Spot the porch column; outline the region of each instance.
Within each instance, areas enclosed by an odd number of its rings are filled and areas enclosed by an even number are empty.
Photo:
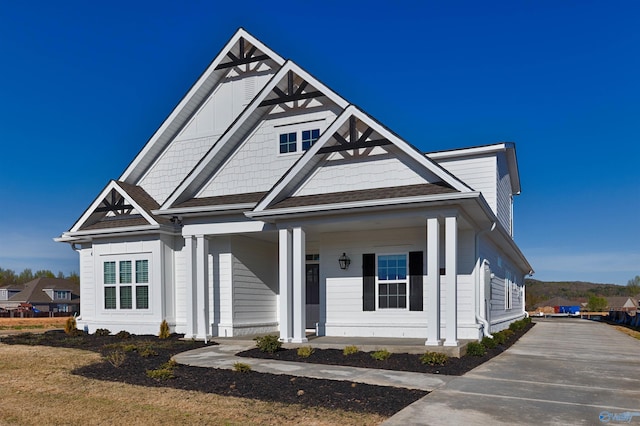
[[[196,272],[197,268],[196,263],[196,239],[192,236],[184,236],[185,243],[186,265],[186,304],[185,308],[187,313],[186,318],[186,329],[185,338],[195,338],[197,331],[197,315],[196,300],[197,290],[196,286],[197,282],[196,277]]]
[[[457,335],[457,216],[449,216],[445,218],[445,251],[446,283],[447,287],[446,298],[446,318],[445,339],[444,346],[458,346]]]
[[[440,280],[439,255],[440,237],[439,232],[440,224],[439,218],[436,217],[427,219],[427,266],[426,287],[427,303],[426,301],[427,321],[427,339],[424,345],[431,346],[437,346],[442,344],[440,337]]]
[[[293,336],[292,329],[292,232],[288,229],[281,229],[279,232],[279,318],[280,340],[284,342],[290,342]]]
[[[304,231],[299,227],[293,229],[292,242],[292,274],[293,321],[293,343],[302,343],[307,342],[305,331],[306,329],[306,299],[305,266],[306,256],[305,245],[306,243]]]
[[[211,324],[209,318],[209,296],[208,249],[208,240],[202,235],[196,236],[196,282],[197,286],[196,301],[197,333],[197,338],[211,339]]]

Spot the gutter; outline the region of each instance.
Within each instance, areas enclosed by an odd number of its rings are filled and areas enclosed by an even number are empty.
[[[494,221],[489,228],[480,231],[476,233],[475,240],[476,273],[475,276],[476,284],[475,286],[477,294],[476,299],[476,309],[475,316],[476,320],[482,324],[482,329],[483,335],[492,338],[494,337],[490,333],[490,325],[487,319],[481,315],[480,307],[486,293],[486,283],[481,283],[481,275],[482,271],[479,269],[483,268],[484,262],[480,262],[479,249],[480,237],[486,233],[491,232],[496,228],[497,221]],[[485,305],[485,315],[488,310]]]

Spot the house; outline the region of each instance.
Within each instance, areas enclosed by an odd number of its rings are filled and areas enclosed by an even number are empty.
[[[80,285],[69,280],[57,278],[40,277],[35,279],[20,286],[22,290],[15,292],[15,285],[13,294],[5,300],[0,300],[0,307],[9,310],[17,309],[22,307],[29,306],[35,311],[55,313],[77,313],[80,309]]]
[[[282,341],[305,342],[308,328],[327,336],[379,336],[424,338],[426,345],[458,346],[460,339],[478,339],[524,316],[524,276],[533,270],[513,240],[513,198],[521,191],[514,143],[500,143],[425,154],[289,60],[283,58],[243,29],[239,28],[118,179],[109,182],[71,228],[55,240],[68,243],[79,253],[82,305],[79,327],[125,330],[136,333],[157,333],[162,319],[175,331],[193,339],[278,332]]]
[[[622,296],[613,296],[609,297],[606,297],[609,312],[610,311],[631,312],[635,313],[638,309],[638,301],[632,297]]]
[[[24,284],[17,284],[13,283],[11,284],[7,284],[0,286],[0,307],[2,307],[4,302],[8,301],[10,298],[24,289]]]

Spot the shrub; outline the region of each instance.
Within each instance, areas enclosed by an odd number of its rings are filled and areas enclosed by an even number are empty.
[[[270,353],[274,353],[281,349],[282,343],[279,339],[277,335],[265,335],[267,336],[257,337],[254,340],[256,341],[256,345],[260,351]]]
[[[162,320],[160,327],[159,336],[160,339],[166,339],[170,337],[170,329],[168,324],[166,320]]]
[[[391,355],[392,354],[385,349],[382,349],[371,353],[371,357],[376,360],[381,361],[387,360]]]
[[[301,347],[297,349],[297,355],[302,358],[307,358],[311,356],[314,352],[314,350],[313,348],[309,346],[304,346],[306,347]]]
[[[510,339],[514,334],[514,332],[513,331],[509,329],[505,329],[500,332],[501,333],[505,336],[506,340]]]
[[[497,342],[493,339],[491,337],[485,336],[482,340],[481,342],[483,346],[487,349],[492,349],[496,347],[497,346]]]
[[[505,343],[507,339],[506,335],[502,332],[498,332],[493,334],[493,339],[496,345],[501,345]]]
[[[157,356],[158,352],[153,348],[152,344],[147,344],[137,348],[138,354],[143,357],[146,358],[152,356]]]
[[[252,371],[252,367],[248,364],[240,362],[235,362],[233,365],[233,367],[234,371],[243,373]]]
[[[484,356],[486,353],[486,349],[484,345],[482,343],[478,342],[470,342],[467,346],[467,355],[472,356]]]
[[[122,365],[126,357],[125,353],[123,351],[119,350],[115,350],[110,352],[105,355],[105,358],[113,367],[118,368]]]
[[[160,369],[150,370],[146,370],[146,372],[147,376],[158,381],[171,379],[175,378],[175,375],[173,374],[173,370],[168,368],[158,368]]]
[[[122,330],[123,331],[119,331],[115,336],[116,338],[123,339],[127,339],[131,337],[131,335],[129,332]]]
[[[110,334],[110,330],[100,328],[102,329],[96,329],[95,333],[93,333],[97,336],[109,336]]]
[[[64,330],[66,334],[71,335],[77,335],[77,323],[75,317],[68,317],[65,323]]]
[[[431,366],[438,365],[444,365],[448,361],[448,357],[445,353],[431,352],[428,351],[421,355],[420,360],[422,364],[431,365]]]
[[[353,345],[349,345],[344,348],[343,353],[344,356],[347,356],[355,354],[359,352],[359,348],[357,346]]]

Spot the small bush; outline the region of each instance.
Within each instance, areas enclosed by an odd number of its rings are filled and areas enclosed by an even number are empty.
[[[371,357],[376,360],[381,361],[387,360],[391,355],[392,354],[385,349],[382,349],[371,353]]]
[[[346,356],[352,355],[357,353],[359,352],[359,348],[358,347],[354,345],[349,345],[351,346],[346,346],[343,351],[343,355]]]
[[[493,334],[493,339],[496,345],[501,345],[505,343],[506,343],[507,338],[505,334],[502,332],[498,332]]]
[[[528,316],[524,318],[521,321],[526,325],[530,324],[532,322],[532,318]]]
[[[501,333],[505,336],[506,340],[510,339],[514,334],[514,331],[509,329],[505,329],[500,332]]]
[[[175,376],[172,369],[158,368],[160,369],[150,370],[146,370],[146,372],[147,376],[151,378],[159,381],[171,379],[175,378]]]
[[[252,367],[248,364],[240,362],[237,362],[233,364],[233,367],[234,371],[243,373],[252,371]]]
[[[115,335],[116,338],[123,339],[127,339],[131,337],[131,335],[129,332],[122,330]]]
[[[123,364],[126,358],[126,356],[124,352],[120,350],[115,350],[106,354],[104,358],[110,363],[113,367],[118,368]]]
[[[145,358],[158,355],[158,353],[153,347],[151,344],[147,344],[137,348],[137,351],[139,355]]]
[[[313,348],[309,346],[304,346],[306,347],[301,347],[297,349],[297,355],[302,358],[307,358],[311,356],[314,352],[314,350]]]
[[[100,328],[102,329],[96,329],[95,333],[93,333],[97,336],[109,336],[110,334],[110,330]]]
[[[486,353],[486,349],[484,345],[482,343],[478,342],[470,342],[467,346],[467,355],[472,356],[484,356]]]
[[[492,349],[496,347],[497,346],[497,342],[493,339],[487,336],[484,336],[481,342],[483,346],[487,349]]]
[[[77,323],[75,317],[68,317],[65,323],[64,330],[66,334],[71,335],[77,335]]]
[[[260,351],[270,353],[274,353],[281,349],[282,343],[277,335],[265,335],[267,336],[257,337],[254,340],[256,341],[256,345]]]
[[[448,361],[448,357],[445,353],[431,352],[429,351],[420,356],[420,360],[422,364],[431,365],[431,366],[438,365],[444,365]]]
[[[166,320],[162,320],[160,327],[159,336],[160,339],[166,339],[170,337],[170,329],[168,324]]]

